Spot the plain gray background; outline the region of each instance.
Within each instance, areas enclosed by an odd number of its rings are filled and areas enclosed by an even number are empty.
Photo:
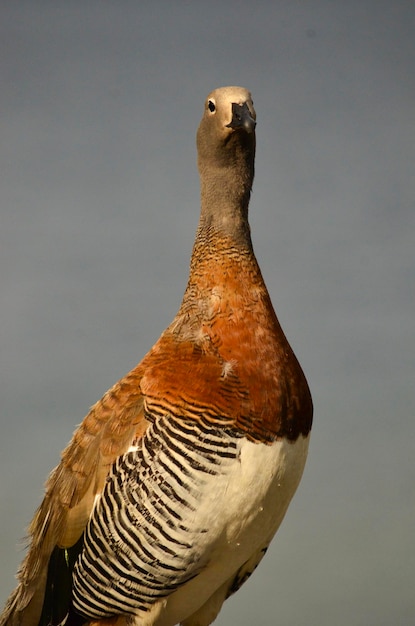
[[[188,264],[199,212],[199,187],[196,165],[195,134],[207,93],[220,85],[237,84],[251,89],[258,116],[256,176],[250,216],[255,249],[280,321],[308,377],[315,404],[315,423],[307,467],[298,492],[265,561],[243,589],[225,604],[217,625],[407,626],[415,623],[414,407],[415,149],[415,4],[411,1],[246,1],[218,2],[40,1],[0,3],[1,89],[0,201],[1,309],[0,592],[2,602],[14,585],[13,575],[22,556],[24,530],[42,496],[42,484],[88,407],[140,360],[175,314],[187,280]]]

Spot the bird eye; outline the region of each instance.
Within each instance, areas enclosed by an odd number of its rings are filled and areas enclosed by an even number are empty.
[[[215,103],[211,100],[209,100],[208,103],[208,107],[210,111],[211,112],[213,113],[216,109]]]

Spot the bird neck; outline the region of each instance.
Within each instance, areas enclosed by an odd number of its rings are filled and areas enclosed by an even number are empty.
[[[252,251],[252,247],[248,219],[248,208],[254,175],[254,165],[253,158],[245,154],[234,160],[231,164],[227,163],[226,167],[219,166],[213,167],[211,163],[207,165],[199,161],[199,166],[201,189],[201,211],[196,240],[196,248],[199,241],[209,241],[210,245],[214,245],[216,239],[220,240],[227,239],[233,248]]]
[[[227,282],[233,275],[234,288],[238,290],[237,284],[245,282],[245,275],[248,270],[252,280],[262,282],[261,274],[253,250],[248,215],[248,207],[251,188],[252,178],[246,184],[240,179],[236,185],[237,174],[229,186],[229,174],[221,180],[219,176],[214,177],[214,182],[206,178],[202,180],[202,187],[201,213],[190,264],[190,283],[203,285],[207,295],[212,286]]]
[[[199,169],[201,189],[201,213],[191,259],[189,281],[185,296],[185,301],[202,301],[210,298],[211,290],[221,284],[226,285],[230,280],[235,291],[243,291],[246,287],[245,276],[248,272],[254,282],[262,283],[262,277],[253,251],[248,216],[248,208],[254,175],[254,150],[251,145],[249,150],[244,144],[234,142],[225,153],[220,151],[213,154],[206,151],[199,151]]]

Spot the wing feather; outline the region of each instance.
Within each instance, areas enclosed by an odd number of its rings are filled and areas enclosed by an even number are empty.
[[[30,547],[18,573],[19,585],[10,597],[0,620],[0,626],[37,626],[42,609],[49,559],[55,547],[68,548],[74,545],[82,534],[90,515],[96,496],[102,491],[110,466],[118,456],[124,453],[133,442],[141,438],[148,425],[143,413],[143,400],[140,388],[142,369],[139,365],[111,388],[91,409],[76,431],[62,455],[60,464],[52,471],[46,483],[44,499],[37,510],[29,527]]]

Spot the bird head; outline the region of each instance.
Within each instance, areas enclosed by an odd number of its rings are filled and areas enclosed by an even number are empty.
[[[250,91],[242,87],[230,86],[216,89],[209,94],[205,101],[203,117],[200,123],[197,135],[197,143],[199,158],[199,167],[208,161],[214,162],[217,166],[230,164],[242,150],[254,157],[255,151],[255,137],[256,115]]]

